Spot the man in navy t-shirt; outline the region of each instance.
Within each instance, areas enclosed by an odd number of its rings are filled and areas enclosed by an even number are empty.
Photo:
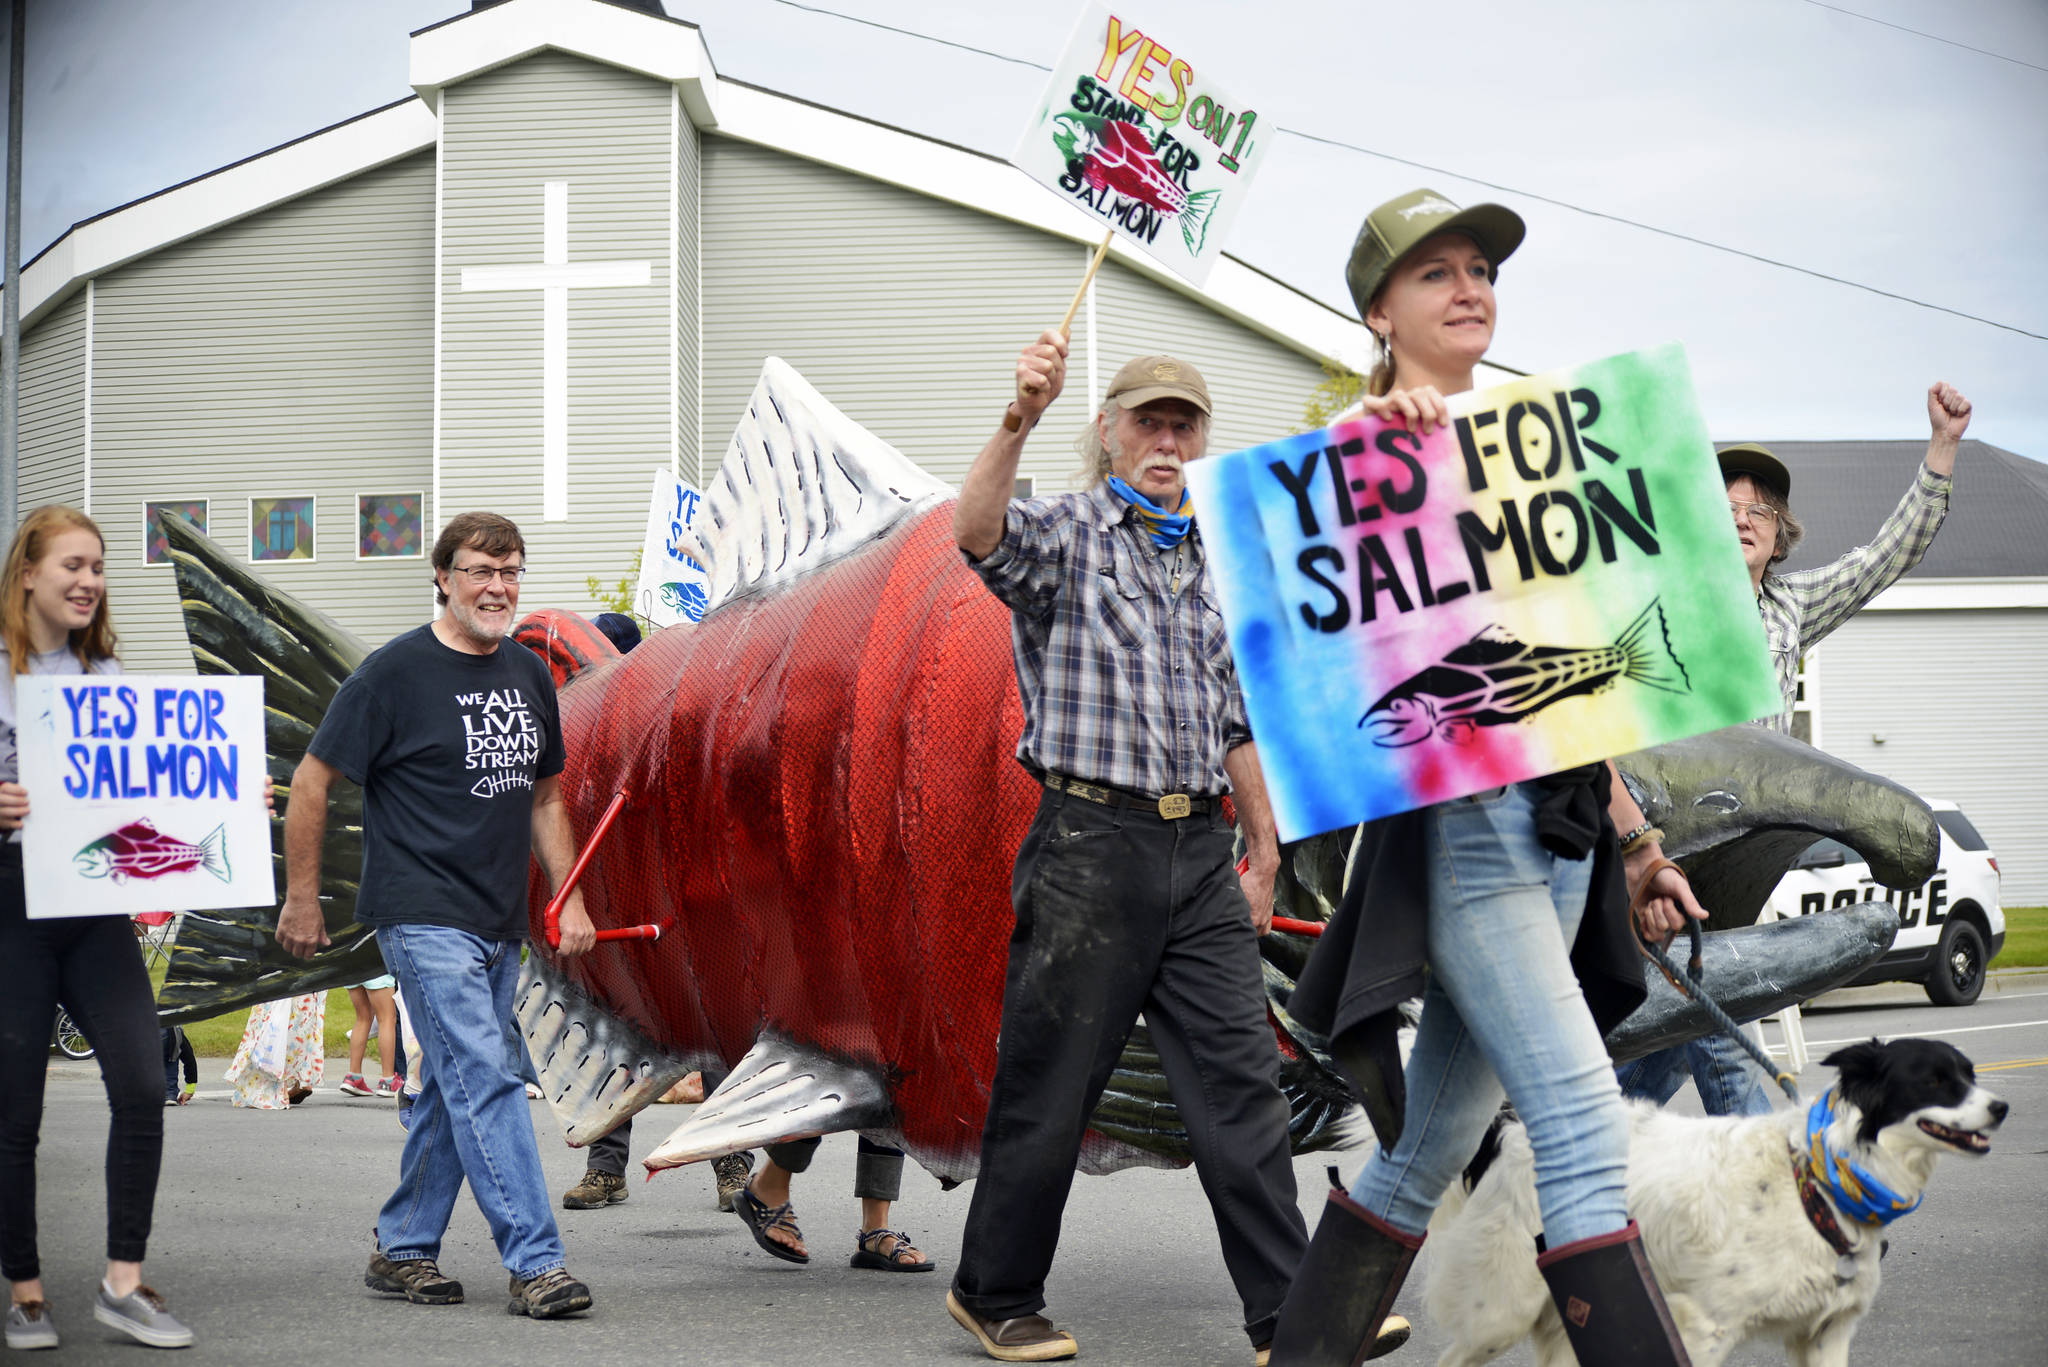
[[[513,522],[491,513],[465,513],[451,520],[434,545],[432,563],[443,615],[374,651],[339,689],[293,778],[285,825],[288,888],[276,932],[284,949],[305,958],[329,943],[317,894],[329,786],[343,776],[364,789],[363,861],[355,919],[374,929],[385,963],[397,978],[419,1040],[424,1079],[403,1148],[399,1186],[382,1208],[366,1285],[425,1305],[461,1302],[462,1286],[439,1272],[436,1260],[461,1183],[467,1177],[511,1278],[511,1311],[546,1319],[589,1309],[590,1289],[568,1273],[507,1028],[526,930],[529,857],[535,854],[556,886],[574,862],[573,839],[559,790],[563,748],[553,680],[537,655],[500,646],[515,621],[524,542]],[[571,894],[561,916],[561,955],[578,956],[595,943],[579,894]]]

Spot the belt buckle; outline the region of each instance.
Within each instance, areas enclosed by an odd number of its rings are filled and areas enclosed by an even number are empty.
[[[1171,793],[1163,796],[1158,800],[1158,812],[1163,819],[1175,820],[1187,817],[1191,811],[1191,798],[1185,793]]]

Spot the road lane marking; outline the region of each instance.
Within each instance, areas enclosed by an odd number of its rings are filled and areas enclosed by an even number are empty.
[[[2043,1019],[1973,1027],[1875,1035],[1878,1040],[1887,1041],[1903,1038],[1933,1038],[2031,1026],[2048,1026],[2048,1019]],[[1809,1050],[1866,1042],[1872,1036],[1859,1036],[1853,1038],[1813,1041],[1806,1041]]]
[[[1994,1072],[2048,1066],[2048,1057],[2007,1061],[1976,1065],[1976,1072]]]

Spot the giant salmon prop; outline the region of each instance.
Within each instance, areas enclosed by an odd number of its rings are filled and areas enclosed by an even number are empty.
[[[518,633],[556,671],[569,759],[563,786],[579,834],[622,792],[627,805],[583,877],[585,901],[599,927],[654,924],[664,933],[559,963],[543,948],[544,885],[532,882],[535,945],[517,1007],[549,1097],[576,1144],[603,1134],[693,1068],[731,1069],[729,1078],[648,1161],[656,1168],[795,1137],[855,1128],[900,1145],[944,1181],[972,1177],[996,1051],[1013,860],[1037,793],[1013,757],[1021,723],[1004,610],[965,566],[950,537],[950,491],[839,413],[786,365],[770,360],[706,504],[716,539],[709,604],[700,624],[661,630],[624,659],[572,613],[537,612]],[[1829,834],[1869,856],[1880,879],[1914,883],[1935,860],[1933,820],[1911,795],[1785,738],[1747,728],[1633,760],[1638,790],[1656,797],[1673,846],[1716,886],[1768,888],[1805,842]],[[366,650],[331,622],[259,581],[188,526],[166,521],[199,668],[269,676],[271,771],[288,776],[334,690]],[[374,946],[352,918],[361,795],[338,784],[321,885],[333,948],[303,963],[277,951],[264,910],[188,917],[163,997],[169,1019],[188,1019],[377,972]],[[1883,952],[1897,924],[1875,905],[1709,938],[1708,987],[1748,1019],[1827,989]],[[1264,942],[1266,981],[1297,1151],[1337,1145],[1367,1132],[1324,1056],[1284,1009],[1307,939],[1276,934]],[[1186,1137],[1141,1026],[1092,1121],[1083,1169],[1187,1162]],[[1342,890],[1347,838],[1328,835],[1294,848],[1280,890],[1283,911],[1319,919]],[[1659,979],[1650,1002],[1609,1040],[1622,1057],[1703,1031]],[[1774,866],[1724,877],[1721,863],[1774,860]],[[1762,895],[1726,914],[1753,920]]]

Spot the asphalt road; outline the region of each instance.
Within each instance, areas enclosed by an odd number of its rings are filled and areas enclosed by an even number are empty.
[[[540,1324],[504,1314],[503,1276],[481,1217],[465,1195],[443,1251],[442,1267],[468,1285],[467,1304],[427,1309],[374,1296],[361,1286],[376,1210],[394,1180],[400,1135],[389,1103],[348,1099],[329,1088],[287,1114],[233,1110],[211,1059],[198,1101],[167,1116],[167,1148],[147,1275],[200,1336],[183,1361],[226,1364],[651,1363],[799,1364],[861,1362],[961,1365],[986,1360],[942,1308],[970,1189],[945,1192],[913,1166],[896,1217],[942,1265],[933,1275],[858,1272],[846,1266],[859,1211],[849,1192],[854,1146],[850,1136],[829,1141],[795,1192],[814,1263],[798,1268],[760,1254],[738,1219],[714,1211],[708,1170],[686,1169],[633,1188],[628,1202],[597,1212],[559,1212],[572,1270],[593,1286],[597,1309],[583,1320]],[[1817,1058],[1800,1079],[1809,1097],[1831,1076],[1817,1063],[1831,1042],[1919,1033],[1956,1042],[2014,1109],[1986,1159],[1946,1159],[1920,1211],[1894,1224],[1881,1299],[1855,1341],[1858,1364],[2039,1367],[2048,1360],[2048,973],[2000,975],[1996,990],[1970,1009],[1939,1010],[1913,988],[1859,989],[1808,1009],[1805,1032]],[[1145,1170],[1076,1180],[1050,1294],[1052,1314],[1079,1336],[1084,1361],[1115,1364],[1245,1364],[1251,1359],[1194,1174]],[[51,1069],[40,1166],[42,1258],[65,1346],[49,1362],[133,1364],[151,1351],[115,1340],[90,1319],[91,1289],[101,1267],[103,1102],[93,1064],[55,1063]],[[532,1110],[553,1192],[572,1186],[583,1166],[538,1102]],[[1323,1155],[1296,1165],[1311,1224],[1323,1200]],[[658,1107],[637,1127],[636,1158],[685,1113]],[[1413,1344],[1388,1362],[1431,1363],[1441,1340],[1422,1322]],[[1776,1346],[1752,1344],[1732,1363],[1781,1363]],[[1428,1253],[1401,1307],[1413,1315]],[[1526,1347],[1502,1361],[1529,1364]],[[1689,1087],[1674,1105],[1695,1107]]]

